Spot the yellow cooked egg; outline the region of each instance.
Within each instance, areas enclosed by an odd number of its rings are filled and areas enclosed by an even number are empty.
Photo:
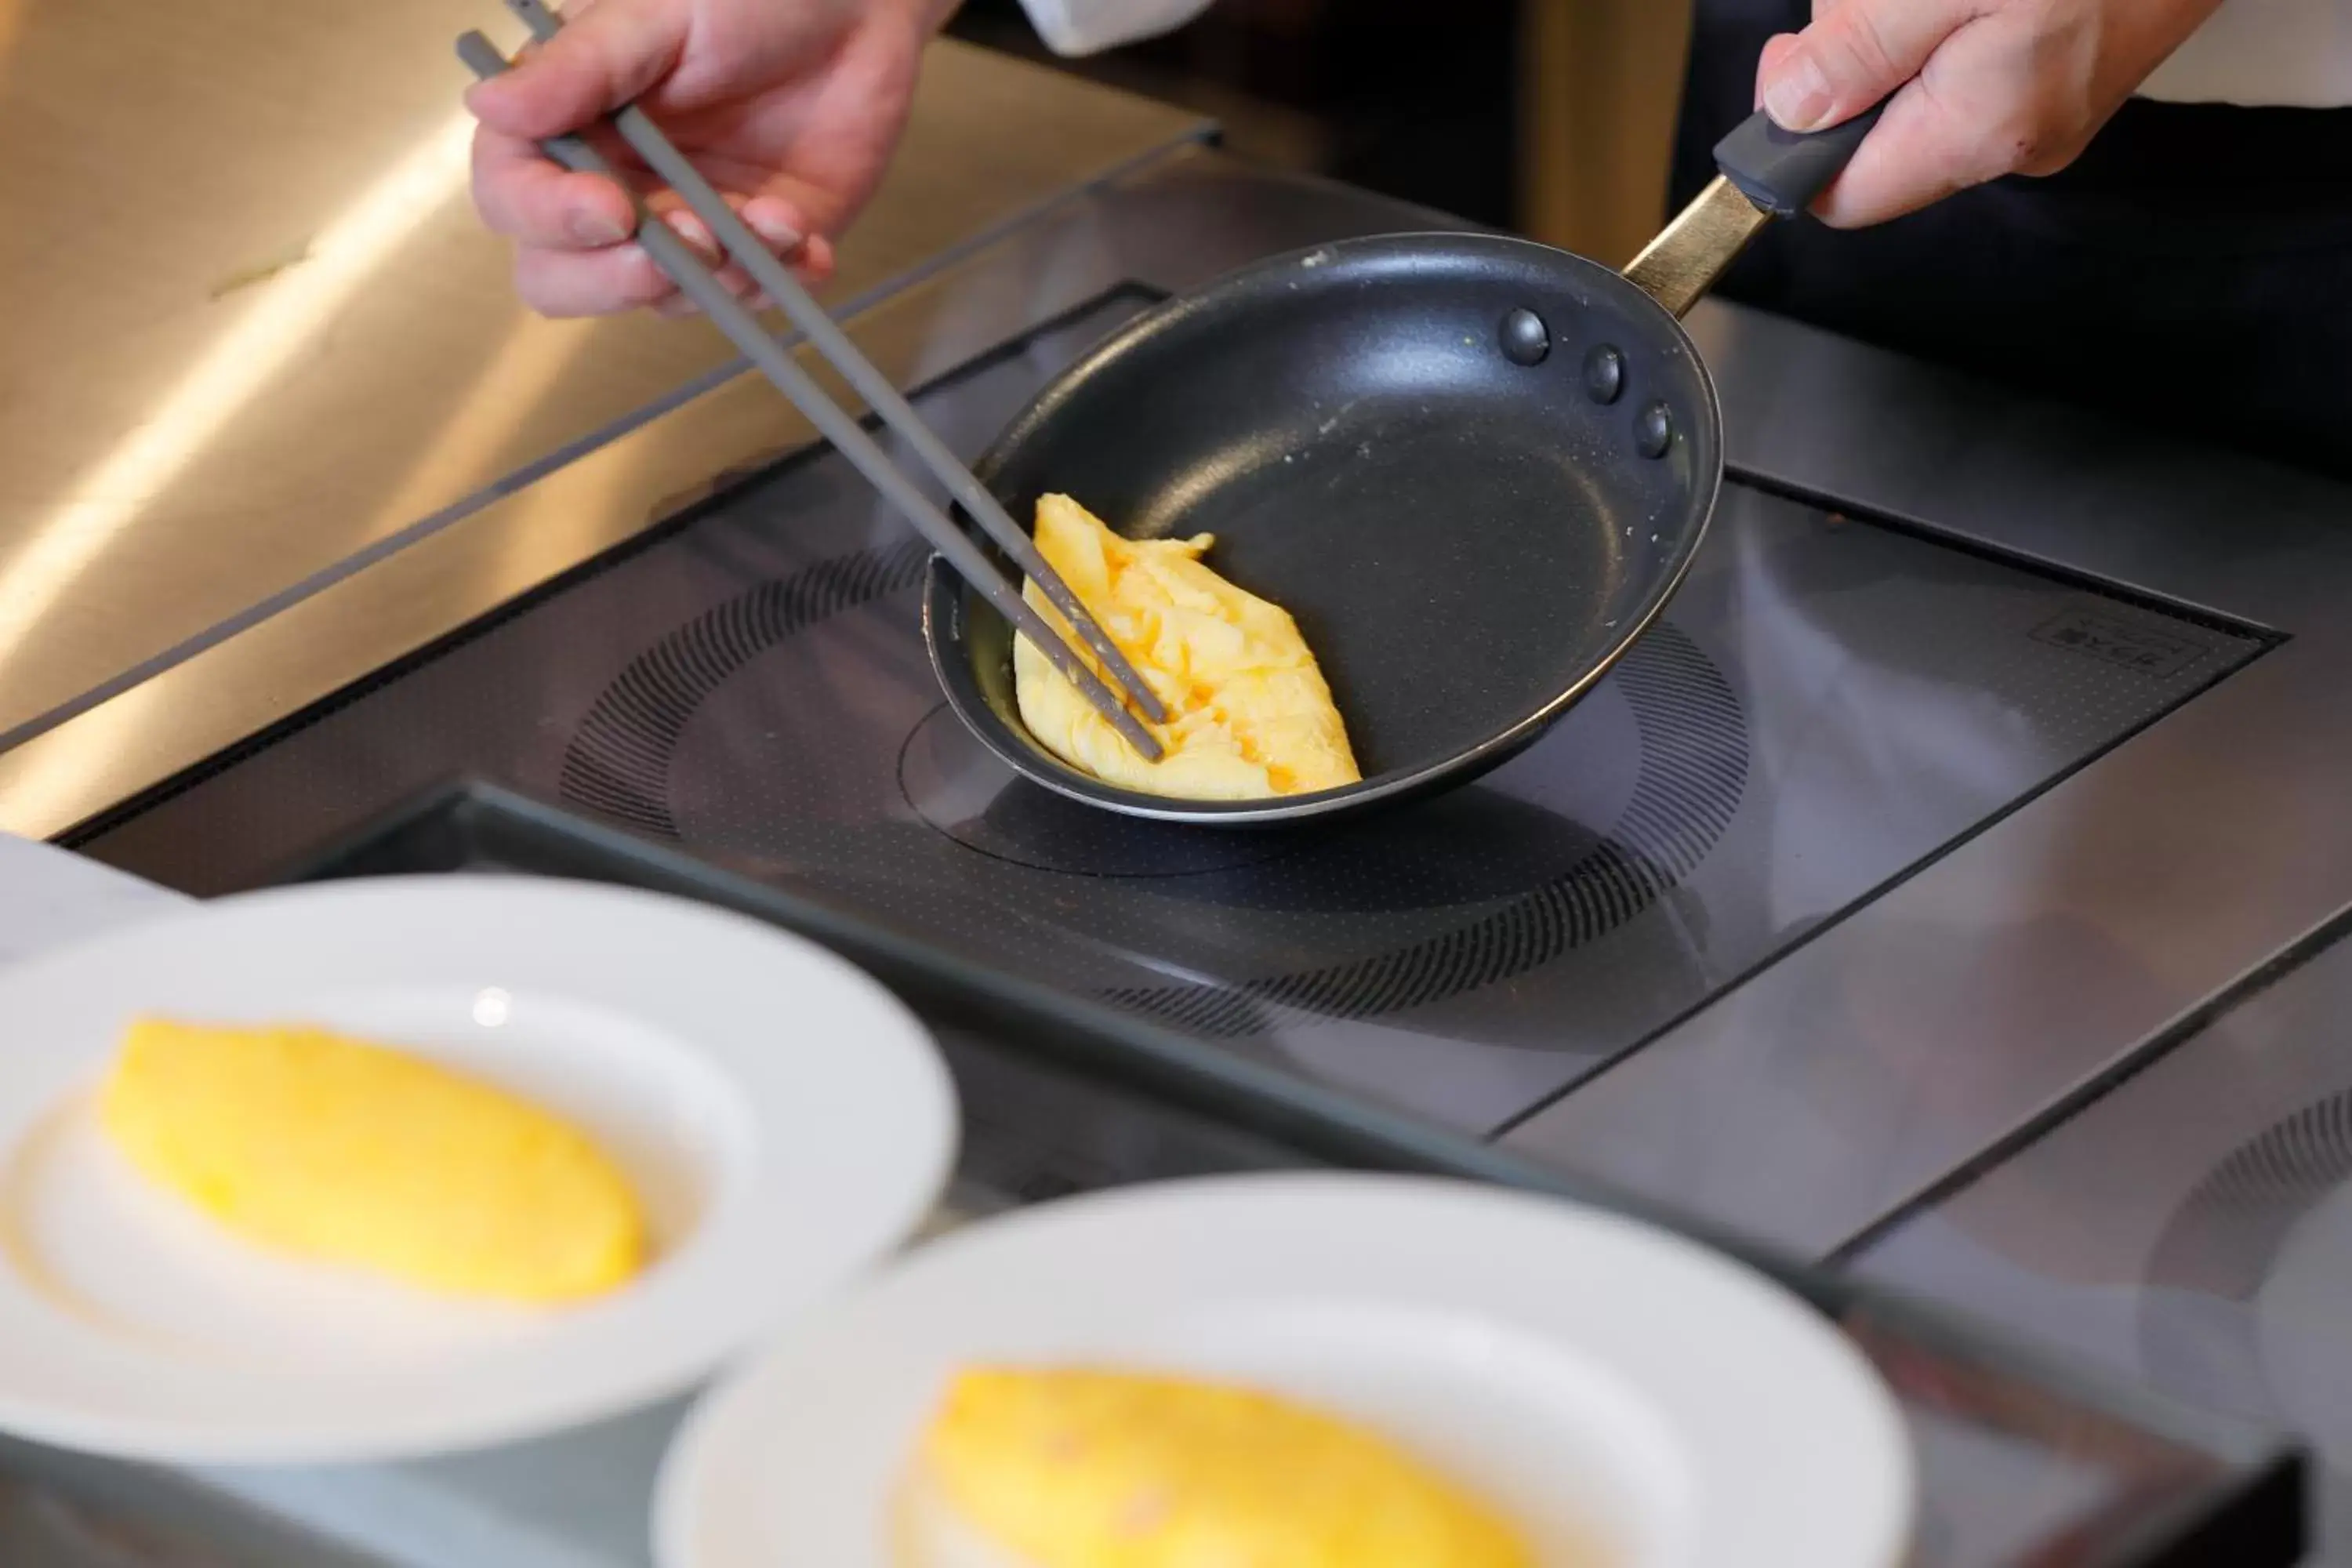
[[[923,1437],[899,1529],[905,1568],[1533,1568],[1528,1544],[1486,1505],[1376,1434],[1256,1390],[1183,1378],[1098,1371],[978,1368],[956,1377]]]
[[[1041,552],[1171,710],[1171,722],[1150,727],[1167,752],[1159,763],[1147,763],[1025,637],[1015,638],[1016,696],[1024,722],[1045,748],[1072,765],[1115,785],[1172,798],[1240,800],[1312,793],[1359,782],[1361,775],[1327,682],[1289,613],[1224,581],[1200,560],[1214,541],[1206,533],[1188,540],[1131,541],[1119,536],[1067,496],[1047,495],[1036,507],[1034,536]],[[1024,595],[1058,631],[1067,626],[1033,582]]]
[[[248,1240],[314,1259],[362,1268],[428,1290],[535,1303],[569,1301],[606,1291],[636,1273],[647,1255],[646,1226],[636,1198],[618,1167],[581,1131],[503,1090],[410,1055],[309,1027],[215,1028],[152,1019],[133,1023],[100,1097],[100,1125],[134,1168]]]

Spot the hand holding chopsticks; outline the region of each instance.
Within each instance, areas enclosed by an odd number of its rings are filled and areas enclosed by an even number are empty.
[[[704,223],[727,253],[770,299],[1045,596],[1145,719],[1165,721],[1165,707],[1037,549],[1030,537],[922,422],[917,413],[644,112],[631,104],[611,117],[618,134]],[[636,240],[680,289],[953,567],[1043,653],[1142,756],[1157,761],[1162,749],[1143,724],[969,537],[898,469],[859,422],[843,411],[677,234],[636,202]],[[541,144],[548,155],[569,169],[620,178],[585,139],[567,134]],[[509,68],[509,62],[480,32],[469,32],[458,40],[459,58],[485,80]],[[542,42],[560,31],[562,21],[539,0],[506,1]]]

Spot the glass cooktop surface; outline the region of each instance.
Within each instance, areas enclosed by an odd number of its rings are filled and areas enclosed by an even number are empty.
[[[1539,744],[1474,786],[1349,826],[1230,833],[1131,821],[1068,802],[1014,778],[943,707],[919,631],[925,550],[845,464],[820,448],[798,456],[103,826],[81,845],[100,858],[197,893],[255,885],[294,853],[443,778],[466,773],[560,803],[746,874],[805,888],[989,963],[1082,992],[1462,1127],[1493,1131],[1543,1103],[2261,651],[2260,640],[1939,542],[1731,482],[1697,563],[1661,624]],[[917,401],[950,444],[976,453],[1054,371],[1143,301],[1122,294],[946,378]]]
[[[2160,1045],[2141,1069],[1974,1177],[1885,1230],[1857,1258],[1864,1275],[1927,1294],[2060,1346],[2198,1408],[2304,1434],[2326,1461],[2320,1494],[2327,1561],[2352,1556],[2352,914],[2292,960],[2254,979],[2209,1020]]]

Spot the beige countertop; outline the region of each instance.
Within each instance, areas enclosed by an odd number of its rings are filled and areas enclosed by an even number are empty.
[[[467,204],[457,33],[506,21],[489,0],[418,0],[337,10],[324,26],[255,0],[0,0],[0,281],[15,309],[0,359],[0,752],[47,731],[316,590],[361,562],[405,548],[508,489],[551,456],[584,447],[731,359],[706,323],[650,318],[552,323],[527,315],[510,296],[505,246],[478,229]],[[835,308],[873,301],[1070,191],[1199,133],[1195,117],[952,44],[935,46],[904,153],[885,191],[845,246]],[[546,516],[539,542],[490,574],[512,592],[646,519],[587,499]],[[0,777],[0,826],[54,832],[62,805],[31,801]],[[788,413],[763,402],[745,417],[772,423],[772,448],[789,436]]]

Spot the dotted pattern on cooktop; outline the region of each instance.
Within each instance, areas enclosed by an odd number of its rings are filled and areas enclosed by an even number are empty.
[[[2152,1258],[2148,1279],[2155,1284],[2174,1286],[2242,1301],[2252,1300],[2264,1281],[2289,1231],[2316,1203],[2352,1178],[2352,1089],[2335,1093],[2282,1119],[2235,1149],[2203,1177],[2168,1222]]]
[[[1748,768],[1747,728],[1728,682],[1684,632],[1664,624],[1629,651],[1612,676],[1633,714],[1642,761],[1618,825],[1564,871],[1468,922],[1363,957],[1230,984],[1109,988],[1104,994],[1121,1005],[1202,1033],[1234,1038],[1265,1033],[1272,1024],[1265,1005],[1330,1018],[1368,1018],[1425,1005],[1527,973],[1637,918],[1704,860],[1738,810]],[[681,742],[704,702],[761,656],[837,614],[914,587],[924,571],[925,552],[904,545],[823,561],[788,578],[760,584],[690,619],[630,661],[592,707],[565,755],[560,784],[564,799],[668,839],[681,837],[670,784]]]
[[[2232,1394],[2243,1414],[2276,1414],[2282,1406],[2271,1396],[2272,1380],[2258,1342],[2252,1309],[2295,1226],[2352,1177],[2352,1090],[2338,1090],[2283,1118],[2232,1150],[2202,1178],[2168,1220],[2150,1258],[2147,1282],[2158,1288],[2144,1296],[2137,1320],[2143,1364],[2162,1377]]]
[[[760,655],[818,620],[913,587],[921,578],[930,552],[919,542],[822,563],[786,580],[761,583],[691,619],[631,661],[592,707],[564,756],[558,786],[564,798],[667,839],[680,837],[669,797],[671,767],[688,724],[708,697]]]
[[[1565,873],[1468,924],[1378,956],[1223,986],[1120,988],[1108,994],[1121,1005],[1202,1033],[1231,1037],[1264,1033],[1269,1025],[1264,1004],[1337,1018],[1366,1018],[1420,1006],[1527,973],[1635,919],[1697,867],[1730,824],[1745,791],[1748,763],[1746,725],[1729,685],[1685,634],[1663,625],[1630,651],[1612,673],[1633,715],[1643,751],[1639,777],[1617,826]]]

